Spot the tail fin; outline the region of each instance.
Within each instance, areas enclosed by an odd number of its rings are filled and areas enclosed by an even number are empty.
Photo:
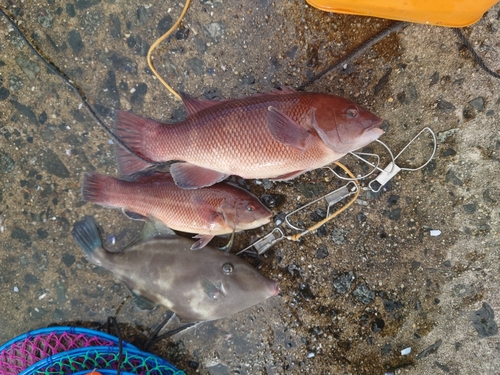
[[[102,247],[102,242],[94,219],[89,216],[85,216],[83,220],[75,223],[72,231],[72,235],[77,245],[81,247],[87,256],[93,263],[98,264],[96,260],[94,255],[94,251],[98,248]]]
[[[116,178],[95,173],[85,173],[83,177],[82,186],[82,196],[85,201],[94,203],[102,206],[109,207],[116,207],[110,203],[109,195],[110,191],[113,185],[117,180]]]
[[[153,120],[142,118],[126,111],[116,111],[115,124],[115,133],[134,153],[146,159],[154,160],[148,154],[148,134],[162,124]],[[117,161],[120,172],[124,175],[129,175],[151,166],[149,164],[120,147],[117,147]]]

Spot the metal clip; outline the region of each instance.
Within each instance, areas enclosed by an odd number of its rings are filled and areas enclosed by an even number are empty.
[[[331,207],[345,198],[356,193],[358,189],[358,185],[351,181],[345,185],[336,190],[329,193],[301,207],[290,213],[285,216],[285,223],[291,228],[298,231],[303,231],[307,228],[302,228],[294,224],[289,220],[290,216],[291,216],[324,199],[325,199],[328,205],[327,208],[327,218],[330,214],[330,209]]]
[[[393,159],[383,171],[373,180],[368,184],[368,186],[372,192],[379,192],[382,187],[398,173],[403,170],[408,171],[415,171],[424,168],[433,158],[435,154],[437,146],[437,142],[435,134],[428,126],[419,132]],[[416,168],[411,168],[399,167],[396,163],[396,161],[401,154],[418,138],[423,132],[428,131],[432,135],[433,139],[433,151],[429,159],[422,165]],[[373,186],[374,182],[378,184],[378,186]]]
[[[239,252],[235,255],[238,255],[248,250],[253,246],[259,255],[266,251],[275,244],[280,241],[286,237],[281,228],[274,228],[271,232],[256,241],[255,242]]]

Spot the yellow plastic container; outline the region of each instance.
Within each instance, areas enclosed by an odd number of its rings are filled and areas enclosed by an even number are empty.
[[[474,23],[479,20],[488,9],[498,2],[498,0],[306,0],[312,6],[330,12],[369,16],[426,24],[453,27],[463,27]]]

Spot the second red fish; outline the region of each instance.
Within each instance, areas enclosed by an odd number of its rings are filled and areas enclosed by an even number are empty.
[[[82,188],[83,198],[87,201],[107,207],[122,208],[127,215],[133,217],[132,213],[137,214],[145,218],[150,216],[160,220],[174,230],[197,234],[196,238],[201,239],[193,245],[193,249],[199,249],[203,247],[215,236],[256,228],[269,222],[271,217],[271,212],[252,194],[238,187],[225,183],[220,183],[208,188],[195,190],[187,190],[177,187],[169,174],[157,173],[141,176],[132,181],[126,181],[103,175],[92,173],[84,173]]]

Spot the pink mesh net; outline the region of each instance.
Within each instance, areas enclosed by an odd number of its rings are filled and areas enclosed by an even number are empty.
[[[0,375],[17,375],[23,370],[44,358],[54,354],[78,348],[93,346],[113,346],[117,344],[110,340],[104,338],[93,336],[83,333],[61,332],[41,334],[26,337],[23,341],[14,343],[0,353]]]

